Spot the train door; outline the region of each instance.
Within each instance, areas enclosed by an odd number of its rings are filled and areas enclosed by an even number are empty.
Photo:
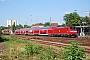
[[[29,28],[29,34],[27,35],[34,35],[34,28]]]
[[[48,28],[47,33],[48,34],[50,35],[53,34],[54,31],[53,31],[55,27],[52,27],[52,26]]]
[[[39,28],[34,28],[33,33],[35,35],[39,35]]]
[[[41,27],[39,30],[39,35],[48,35],[48,27]]]
[[[25,35],[28,35],[29,34],[29,30],[27,29],[25,29]]]

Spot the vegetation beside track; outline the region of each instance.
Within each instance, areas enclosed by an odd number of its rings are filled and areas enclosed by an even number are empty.
[[[2,40],[4,40],[4,42],[0,43],[5,45],[5,48],[2,50],[0,50],[0,59],[5,60],[15,60],[13,59],[22,60],[27,60],[25,59],[30,60],[59,60],[63,59],[63,56],[61,56],[65,54],[59,53],[60,52],[54,49],[50,46],[46,48],[43,47],[35,43],[29,42],[26,40],[22,40],[14,38],[14,39],[9,37],[3,36],[1,36]],[[81,50],[83,51],[78,51],[81,53],[85,50]],[[81,58],[84,58],[82,57],[78,56]],[[63,53],[65,52],[64,50]],[[76,48],[75,46],[74,48]]]
[[[9,37],[3,36],[0,37],[5,41],[3,42],[2,43],[7,47],[1,51],[0,52],[0,59],[5,60],[14,60],[12,59],[23,60],[27,59],[30,60],[52,60],[57,59],[55,60],[60,59],[59,55],[60,54],[55,52],[56,50],[51,47],[45,48],[44,48],[41,46],[35,43],[30,42],[23,40],[17,39],[13,38],[15,39]],[[1,54],[2,51],[3,54]]]

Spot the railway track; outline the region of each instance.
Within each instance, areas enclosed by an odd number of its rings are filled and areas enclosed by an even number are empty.
[[[10,37],[15,38],[21,39],[25,40],[34,41],[41,44],[49,45],[54,46],[60,48],[63,46],[69,45],[71,42],[82,42],[82,46],[85,47],[85,52],[89,53],[90,55],[90,39],[84,38],[69,38],[59,37],[55,37],[41,36],[32,36],[18,35],[9,35]]]

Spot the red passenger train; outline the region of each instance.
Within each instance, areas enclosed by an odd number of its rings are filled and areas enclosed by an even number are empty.
[[[77,35],[77,31],[75,27],[65,26],[67,27],[58,27],[48,26],[50,27],[46,27],[36,28],[27,28],[15,30],[15,34],[19,34],[19,35],[23,34],[28,35],[42,35],[55,36],[61,36],[72,37],[76,37]]]
[[[3,32],[4,35],[8,35],[11,34],[11,30],[9,29],[4,29]]]
[[[65,26],[67,27],[60,27],[48,26],[48,27],[34,28],[24,28],[15,30],[14,34],[15,33],[17,35],[41,35],[54,36],[59,36],[72,37],[77,37],[77,31],[75,27]],[[4,29],[4,34],[10,34],[11,32],[12,31],[8,29]]]

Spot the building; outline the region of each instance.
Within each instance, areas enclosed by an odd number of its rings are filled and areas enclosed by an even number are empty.
[[[44,27],[44,24],[42,23],[35,23],[37,24],[32,24],[31,27]]]
[[[58,26],[58,23],[51,23],[51,26]]]
[[[9,24],[11,27],[15,22],[15,26],[18,25],[18,21],[16,20],[7,20],[7,28]]]
[[[90,12],[89,14],[89,21],[90,19]]]

